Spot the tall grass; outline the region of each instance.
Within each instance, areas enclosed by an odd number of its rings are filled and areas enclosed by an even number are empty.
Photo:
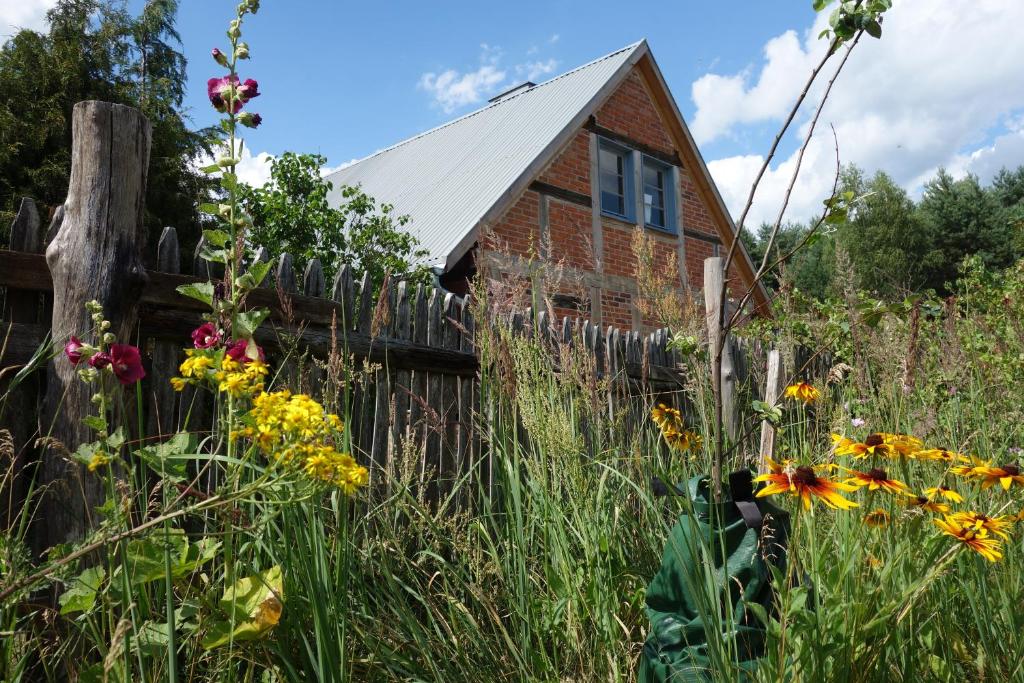
[[[629,428],[659,400],[683,405],[695,431],[710,434],[707,356],[695,349],[682,370],[686,386],[674,394],[624,393],[606,378],[596,381],[586,355],[504,333],[502,325],[480,325],[481,414],[474,416],[486,445],[465,475],[435,490],[426,485],[421,452],[407,445],[398,449],[381,484],[357,499],[269,477],[257,459],[228,458],[217,433],[179,457],[222,472],[216,495],[231,505],[177,500],[192,512],[172,521],[195,545],[217,544],[209,560],[179,573],[155,569],[144,582],[105,581],[91,607],[61,615],[43,587],[75,590],[83,565],[57,568],[31,590],[18,591],[0,606],[0,679],[168,680],[168,617],[173,615],[177,680],[404,681],[633,681],[648,628],[643,589],[658,569],[669,531],[679,520],[692,525],[688,496],[654,497],[651,477],[678,483],[709,470],[708,453],[669,453],[652,423]],[[908,508],[894,495],[853,493],[858,511],[802,510],[782,499],[793,512],[788,570],[777,579],[778,608],[763,618],[769,640],[756,679],[814,681],[1022,680],[1024,580],[1019,530],[1005,543],[1003,560],[992,564],[938,533],[928,513]],[[810,409],[784,404],[778,458],[862,466],[832,455],[829,434],[873,430],[914,434],[928,443],[1002,462],[1016,457],[1009,449],[1024,442],[1020,416],[1020,311],[1002,301],[1023,279],[1019,268],[1000,281],[975,271],[957,303],[924,305],[913,324],[912,302],[872,320],[861,307],[803,311],[778,321],[772,337],[827,344],[836,361],[831,377],[816,380],[824,396]],[[283,568],[283,607],[279,624],[260,638],[205,650],[201,644],[215,619],[226,576],[251,576],[274,565]],[[733,623],[712,543],[693,532],[693,546],[675,551],[698,560],[686,586],[707,628],[709,681],[741,681]],[[1016,515],[1024,498],[1016,486],[1008,492],[955,481],[945,464],[906,460],[884,464],[916,493],[945,481],[966,496],[961,509]],[[165,567],[166,532],[160,527],[151,534],[107,545],[104,555],[110,577],[138,576],[141,541],[150,540],[159,567]],[[3,537],[3,584],[31,574],[26,532],[33,507],[31,498],[16,526]],[[154,500],[128,476],[119,509],[143,510]],[[343,414],[356,370],[343,367],[341,383],[330,389]],[[892,523],[881,529],[864,525],[864,513],[877,507],[889,513]],[[735,466],[749,462],[750,442],[736,448]],[[744,426],[755,426],[761,417],[749,411]],[[868,422],[858,431],[849,423],[853,416]]]

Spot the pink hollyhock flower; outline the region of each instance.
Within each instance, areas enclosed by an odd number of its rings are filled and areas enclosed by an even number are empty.
[[[233,76],[229,75],[221,78],[212,78],[208,80],[208,96],[215,109],[220,112],[227,112],[232,88],[234,88],[235,97],[231,109],[231,113],[238,113],[246,102],[255,97],[259,96],[258,83],[251,78],[240,84],[237,75]]]
[[[252,360],[257,360],[264,361],[265,357],[262,348],[255,344],[253,340],[240,339],[230,342],[227,350],[226,355],[236,362],[246,363]]]
[[[91,367],[102,370],[111,364],[111,356],[106,353],[98,352],[89,358],[88,363]]]
[[[69,361],[74,365],[78,365],[82,360],[82,349],[84,345],[82,343],[79,339],[72,335],[69,340],[64,349],[64,352]]]
[[[145,377],[145,373],[142,363],[139,349],[135,346],[124,344],[112,344],[109,353],[111,367],[116,377],[123,386],[135,383]]]
[[[212,323],[208,322],[195,329],[191,334],[192,339],[195,348],[202,349],[208,349],[214,347],[220,342],[221,333]]]
[[[244,103],[260,95],[258,91],[258,83],[253,79],[246,79],[236,90]]]

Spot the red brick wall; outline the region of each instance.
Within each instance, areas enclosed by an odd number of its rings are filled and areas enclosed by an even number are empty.
[[[555,159],[539,177],[540,181],[590,196],[589,134],[582,129],[572,140],[564,151],[559,155]]]
[[[634,70],[595,114],[596,124],[643,145],[671,155],[676,151],[639,73]],[[551,198],[548,211],[551,260],[590,273],[595,272],[590,211],[587,207]],[[504,244],[511,253],[523,256],[539,254],[539,194],[527,191],[491,228],[499,244]],[[541,182],[584,195],[590,196],[590,134],[582,128],[537,178]],[[634,278],[636,265],[631,246],[634,225],[602,216],[603,239],[602,266],[604,275]],[[717,237],[717,231],[687,169],[680,169],[681,220],[686,229]],[[609,285],[603,289],[601,296],[602,324],[630,328],[633,320],[632,295]],[[690,286],[700,288],[703,280],[703,259],[713,255],[714,243],[685,236],[686,268]],[[658,268],[667,269],[670,257],[677,254],[678,238],[650,231],[655,243],[655,260]],[[738,283],[738,273],[734,265],[729,275]]]

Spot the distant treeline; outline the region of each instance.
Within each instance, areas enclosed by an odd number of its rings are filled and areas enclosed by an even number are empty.
[[[824,227],[788,263],[781,276],[782,281],[817,299],[837,294],[846,286],[869,290],[884,298],[901,298],[910,293],[930,289],[947,294],[965,257],[977,254],[988,268],[1004,268],[1024,256],[1024,166],[1000,171],[988,186],[983,186],[973,174],[957,180],[944,170],[927,182],[920,200],[916,202],[889,175],[880,171],[869,177],[853,164],[842,169],[839,192],[850,191],[858,198],[844,223]],[[806,224],[792,223],[783,226],[773,247],[773,260],[791,251],[803,239],[815,221]],[[742,238],[752,257],[760,264],[772,227],[763,224],[756,234],[744,230]],[[773,276],[767,285],[779,288],[779,277]]]

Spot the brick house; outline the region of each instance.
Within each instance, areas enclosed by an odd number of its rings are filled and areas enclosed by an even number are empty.
[[[335,186],[332,202],[340,202],[340,185],[359,185],[369,194],[411,218],[408,227],[426,249],[444,287],[464,294],[470,278],[485,270],[528,279],[550,297],[560,314],[584,315],[601,324],[636,329],[646,326],[635,305],[637,260],[631,247],[635,229],[642,228],[653,241],[656,267],[667,270],[674,254],[677,268],[671,274],[681,290],[696,293],[702,286],[704,258],[724,253],[736,229],[645,40],[641,41],[540,84],[525,83],[492,99],[487,106],[365,158],[327,177]],[[742,248],[728,276],[734,290],[749,286],[755,270]],[[560,266],[539,277],[537,263],[556,263]],[[755,307],[766,303],[763,289],[755,292]]]

